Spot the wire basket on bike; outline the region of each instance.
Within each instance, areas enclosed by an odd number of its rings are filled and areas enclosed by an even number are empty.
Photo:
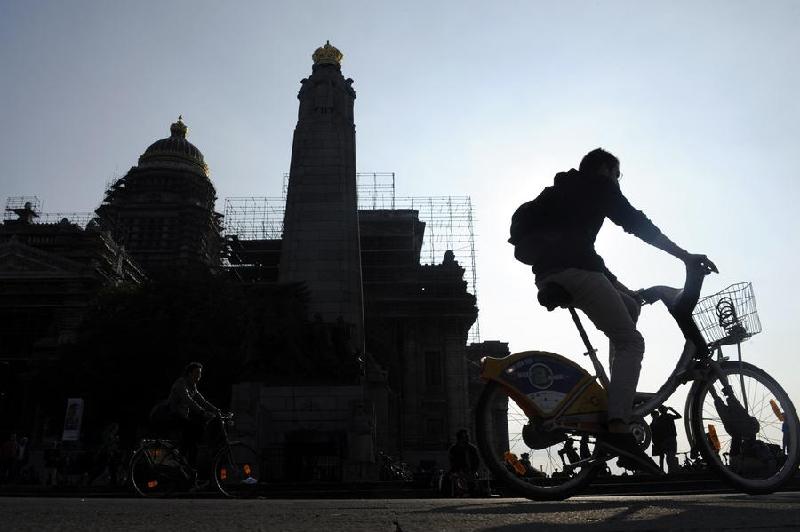
[[[751,282],[740,282],[732,285],[699,301],[693,312],[695,322],[710,346],[730,345],[739,343],[762,331],[756,308],[755,300]]]

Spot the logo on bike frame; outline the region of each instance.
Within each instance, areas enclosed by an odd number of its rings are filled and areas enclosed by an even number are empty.
[[[530,366],[528,373],[528,380],[533,387],[540,390],[544,390],[550,388],[554,381],[553,373],[550,367],[542,363],[535,363]]]

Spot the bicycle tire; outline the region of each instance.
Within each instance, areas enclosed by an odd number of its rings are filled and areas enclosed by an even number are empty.
[[[128,475],[131,485],[135,492],[143,497],[164,497],[169,496],[176,491],[185,478],[180,468],[181,458],[175,455],[174,449],[168,446],[154,442],[143,445],[136,451],[131,459]]]
[[[723,423],[711,391],[712,385],[718,397],[723,397],[718,379],[696,382],[689,396],[693,396],[692,417],[694,441],[705,461],[730,485],[748,494],[763,494],[772,493],[791,480],[797,470],[800,457],[800,426],[795,408],[786,392],[774,378],[756,366],[743,362],[725,361],[720,364],[720,368],[727,377],[737,399],[741,404],[745,404],[742,392],[744,386],[748,415],[759,421],[755,440],[741,438],[730,434]],[[783,447],[783,434],[778,417],[773,411],[772,401],[776,401],[776,406],[782,411],[786,421],[787,446],[785,452],[777,453],[776,446]],[[719,450],[706,431],[706,424],[714,425]],[[728,453],[728,463],[724,463],[726,448]],[[731,424],[730,429],[735,434],[738,430]],[[726,414],[730,424],[731,414]]]
[[[242,442],[234,441],[222,447],[214,457],[213,464],[212,477],[219,492],[229,498],[243,498],[255,496],[260,478],[260,468],[258,456],[255,450]]]
[[[546,476],[524,477],[511,471],[503,457],[504,451],[535,452],[547,457],[551,454],[549,449],[530,449],[523,441],[521,429],[511,428],[520,422],[521,410],[500,384],[492,381],[486,384],[476,406],[476,432],[478,444],[483,460],[495,478],[522,496],[535,500],[563,500],[578,492],[592,481],[599,472],[604,462],[596,461],[580,468],[578,472],[567,478],[558,478],[555,469],[545,473],[543,466],[538,470]],[[508,438],[504,442],[497,429],[498,425],[505,422],[508,427]],[[507,400],[505,413],[496,406],[503,399]],[[601,453],[597,445],[590,455],[595,458]],[[554,445],[566,442],[572,435],[565,434],[564,439],[556,441]]]

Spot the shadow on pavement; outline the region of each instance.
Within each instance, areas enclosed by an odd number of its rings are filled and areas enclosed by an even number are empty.
[[[465,504],[436,508],[428,511],[442,513],[503,516],[503,521],[507,521],[509,516],[516,516],[520,518],[518,523],[479,528],[483,532],[521,532],[530,530],[563,532],[625,530],[770,530],[777,529],[800,530],[800,498],[791,496],[756,496],[736,495],[689,501],[683,500],[673,500],[667,497],[633,501],[617,500],[577,500],[562,502],[538,502],[528,501],[489,505]]]

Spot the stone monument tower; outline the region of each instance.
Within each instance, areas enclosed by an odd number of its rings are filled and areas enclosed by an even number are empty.
[[[314,52],[312,76],[300,82],[298,121],[294,132],[280,265],[280,281],[304,281],[310,290],[310,312],[328,323],[344,322],[352,326],[351,344],[354,349],[363,350],[363,306],[355,160],[355,128],[353,114],[355,95],[351,79],[345,79],[341,72],[342,53],[328,42]]]

